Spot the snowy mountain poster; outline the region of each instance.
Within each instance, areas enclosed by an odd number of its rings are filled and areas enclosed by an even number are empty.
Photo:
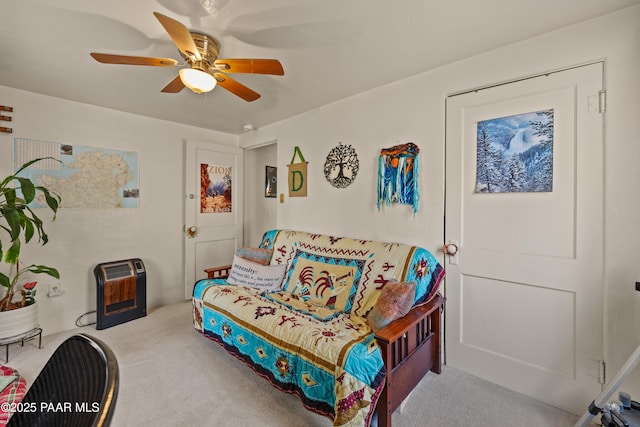
[[[200,213],[227,213],[232,212],[232,168],[228,166],[201,164],[200,171],[200,179],[201,183],[200,190],[201,195],[200,200]]]
[[[477,144],[476,193],[537,192],[551,192],[553,185],[553,140],[554,110],[551,109],[480,121],[477,125]]]

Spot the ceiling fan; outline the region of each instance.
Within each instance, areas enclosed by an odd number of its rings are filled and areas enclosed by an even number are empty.
[[[200,32],[190,31],[181,23],[158,12],[154,12],[155,17],[159,20],[178,48],[187,64],[181,64],[170,58],[145,57],[118,55],[92,52],[90,55],[98,62],[108,64],[138,65],[172,67],[188,65],[188,68],[181,68],[178,76],[161,90],[166,93],[177,93],[187,87],[195,93],[201,93],[211,91],[217,84],[243,99],[249,102],[259,99],[261,95],[225,74],[228,73],[238,73],[284,75],[284,71],[280,62],[275,59],[219,59],[220,43],[214,37]]]

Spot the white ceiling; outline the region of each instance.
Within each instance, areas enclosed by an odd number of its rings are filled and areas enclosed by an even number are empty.
[[[212,0],[217,9],[211,14],[206,13],[199,0],[167,0],[145,1],[119,0],[0,0],[0,85],[16,88],[142,115],[235,134],[242,133],[242,124],[251,123],[258,128],[335,101],[433,68],[565,26],[638,4],[639,0],[323,0]],[[178,74],[175,68],[97,64],[88,54],[93,51],[136,56],[168,57],[183,61],[173,42],[153,15],[154,11],[170,16],[193,30],[209,33],[221,41],[221,58],[277,58],[285,68],[285,76],[233,74],[234,78],[260,93],[262,98],[249,103],[219,87],[210,93],[197,95],[186,89],[178,94],[164,94],[159,91]]]

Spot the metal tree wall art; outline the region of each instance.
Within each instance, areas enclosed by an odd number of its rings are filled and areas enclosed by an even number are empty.
[[[355,180],[359,167],[359,162],[355,150],[349,145],[344,145],[340,142],[338,146],[334,147],[327,156],[324,168],[324,173],[326,178],[333,187],[340,188],[345,188]]]

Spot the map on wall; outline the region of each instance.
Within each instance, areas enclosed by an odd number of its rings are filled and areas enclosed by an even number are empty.
[[[14,166],[16,170],[25,163],[34,159],[47,157],[53,158],[38,162],[21,172],[20,176],[26,177],[56,193],[61,197],[60,208],[137,208],[139,199],[138,168],[138,160],[136,152],[34,140],[28,139],[14,138]],[[36,199],[31,206],[37,208],[46,206],[45,201]]]

